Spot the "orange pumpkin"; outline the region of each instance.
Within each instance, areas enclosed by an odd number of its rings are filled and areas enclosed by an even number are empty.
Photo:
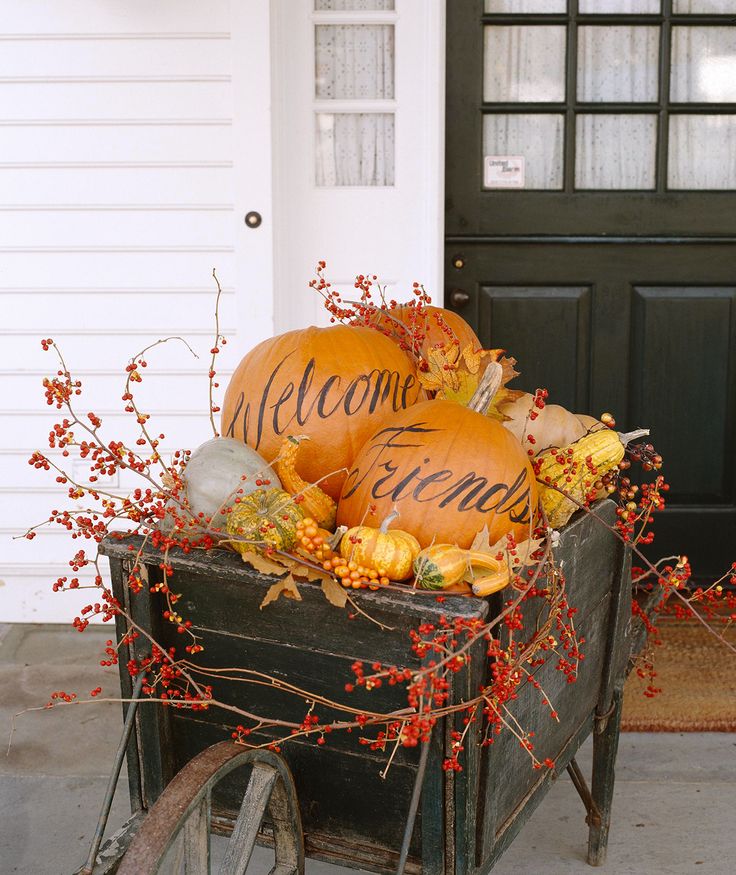
[[[414,535],[423,547],[436,543],[451,543],[465,549],[470,546],[477,532],[488,524],[490,544],[511,531],[519,542],[526,539],[534,522],[538,502],[536,481],[527,457],[516,438],[498,422],[455,402],[434,400],[420,403],[398,413],[381,429],[375,432],[357,455],[343,487],[338,507],[337,523],[350,527],[382,519],[395,506],[398,511],[400,528]]]
[[[469,324],[459,315],[453,311],[432,306],[417,307],[404,305],[389,310],[385,313],[377,310],[365,316],[366,323],[380,326],[381,330],[388,332],[388,336],[404,348],[411,347],[413,338],[420,334],[422,339],[418,349],[409,351],[425,355],[431,347],[457,339],[461,350],[470,344],[476,349],[482,348],[482,344]]]
[[[232,377],[225,393],[221,430],[224,435],[241,439],[270,462],[277,458],[284,436],[297,433],[311,437],[300,454],[300,475],[310,483],[318,482],[322,489],[334,498],[338,498],[348,468],[365,440],[395,414],[424,397],[412,361],[395,344],[372,328],[336,325],[328,328],[311,327],[286,333],[262,342],[243,358]]]

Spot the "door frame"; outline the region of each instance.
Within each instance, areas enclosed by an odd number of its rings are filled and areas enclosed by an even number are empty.
[[[275,216],[273,190],[272,31],[272,0],[249,0],[231,3],[232,125],[233,182],[236,310],[238,335],[251,346],[274,334],[274,239]],[[249,213],[258,215],[245,222]]]

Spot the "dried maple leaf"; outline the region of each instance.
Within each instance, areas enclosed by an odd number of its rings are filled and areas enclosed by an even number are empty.
[[[280,575],[284,573],[285,569],[285,564],[266,557],[254,551],[246,551],[241,554],[242,560],[260,572],[271,575],[276,574]]]
[[[438,345],[430,348],[418,371],[418,380],[424,389],[431,392],[436,392],[438,397],[444,397],[443,393],[448,384],[452,389],[458,385],[455,373],[460,353],[458,346],[451,342],[442,345]]]
[[[486,554],[500,561],[505,561],[513,573],[518,572],[522,567],[534,565],[539,561],[540,553],[544,546],[544,539],[529,539],[514,546],[513,550],[509,550],[507,536],[505,535],[492,545],[489,544],[489,533],[487,525],[476,534],[469,550]]]
[[[272,585],[267,592],[260,606],[260,609],[277,600],[282,595],[286,598],[293,599],[299,601],[303,600],[294,579],[291,574],[287,575]]]
[[[460,350],[457,344],[449,342],[431,348],[424,363],[424,368],[420,368],[418,378],[424,389],[435,393],[435,398],[453,401],[468,407],[488,366],[491,362],[497,362],[501,367],[501,385],[487,408],[487,415],[502,422],[508,418],[500,409],[502,405],[520,397],[523,393],[519,391],[506,389],[506,384],[519,374],[514,367],[516,360],[506,356],[503,349],[486,350],[476,349],[470,344]]]
[[[337,607],[344,608],[347,602],[347,592],[334,577],[330,576],[323,579],[322,586],[322,591],[329,602]]]

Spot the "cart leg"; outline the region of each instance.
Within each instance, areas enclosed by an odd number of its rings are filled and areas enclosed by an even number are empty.
[[[610,715],[598,720],[593,737],[593,766],[591,794],[601,816],[594,818],[590,818],[587,862],[592,866],[600,866],[605,862],[608,841],[615,776],[615,763],[619,741],[622,705],[622,692],[616,691],[613,698],[612,709]]]

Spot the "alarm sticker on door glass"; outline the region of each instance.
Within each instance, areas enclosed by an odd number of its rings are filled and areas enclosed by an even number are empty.
[[[525,182],[525,156],[485,156],[484,163],[484,188],[524,188]]]

